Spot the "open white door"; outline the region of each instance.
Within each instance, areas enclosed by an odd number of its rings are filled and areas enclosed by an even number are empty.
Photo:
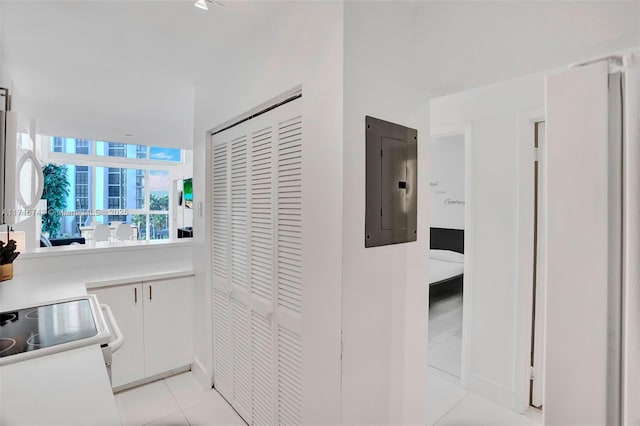
[[[637,284],[640,280],[640,213],[640,55],[629,55],[625,60],[624,121],[625,125],[624,146],[623,150],[624,156],[623,168],[624,172],[624,210],[623,273],[623,358],[622,419],[624,425],[635,425],[640,423],[640,363],[637,358],[640,351],[640,288]]]
[[[620,310],[622,226],[622,156],[620,108],[620,74],[611,60],[603,60],[547,77],[546,104],[545,200],[546,208],[546,333],[544,392],[544,424],[550,425],[619,424],[620,354]]]

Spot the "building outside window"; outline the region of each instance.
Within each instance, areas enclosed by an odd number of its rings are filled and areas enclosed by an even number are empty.
[[[67,207],[68,214],[61,218],[60,237],[81,237],[81,227],[89,226],[94,221],[107,224],[121,222],[138,226],[138,239],[168,239],[170,222],[169,199],[171,185],[170,174],[171,163],[179,163],[182,159],[182,151],[178,149],[58,137],[51,137],[49,160],[57,164],[65,164],[70,183]],[[89,214],[96,211],[102,215]],[[168,164],[161,167],[160,162]],[[90,163],[84,160],[90,158]]]

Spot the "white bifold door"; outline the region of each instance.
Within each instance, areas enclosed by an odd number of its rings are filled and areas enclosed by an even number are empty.
[[[302,424],[302,317],[303,313],[302,234],[302,135],[301,99],[297,99],[212,136],[209,167],[212,180],[212,272],[214,375],[214,386],[249,424]]]

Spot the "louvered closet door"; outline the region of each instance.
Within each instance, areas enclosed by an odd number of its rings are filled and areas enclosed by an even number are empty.
[[[213,301],[214,385],[248,423],[258,425],[284,424],[289,425],[302,423],[302,335],[301,320],[303,311],[302,228],[302,121],[300,115],[301,100],[296,100],[213,137],[212,161],[213,191],[213,239],[212,243]]]

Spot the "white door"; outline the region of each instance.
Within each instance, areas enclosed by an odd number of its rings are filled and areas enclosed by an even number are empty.
[[[211,150],[213,233],[212,249],[213,283],[214,385],[249,424],[300,424],[302,420],[301,380],[302,358],[301,318],[302,314],[302,140],[301,100],[296,100],[213,136]]]
[[[89,290],[96,295],[101,303],[109,305],[124,337],[124,345],[112,355],[112,386],[115,387],[145,378],[144,361],[145,354],[144,345],[143,314],[143,306],[142,283]]]
[[[179,367],[192,364],[193,355],[193,307],[194,303],[193,278],[189,277],[183,277],[147,282],[143,282],[144,314],[145,377],[149,377]]]

